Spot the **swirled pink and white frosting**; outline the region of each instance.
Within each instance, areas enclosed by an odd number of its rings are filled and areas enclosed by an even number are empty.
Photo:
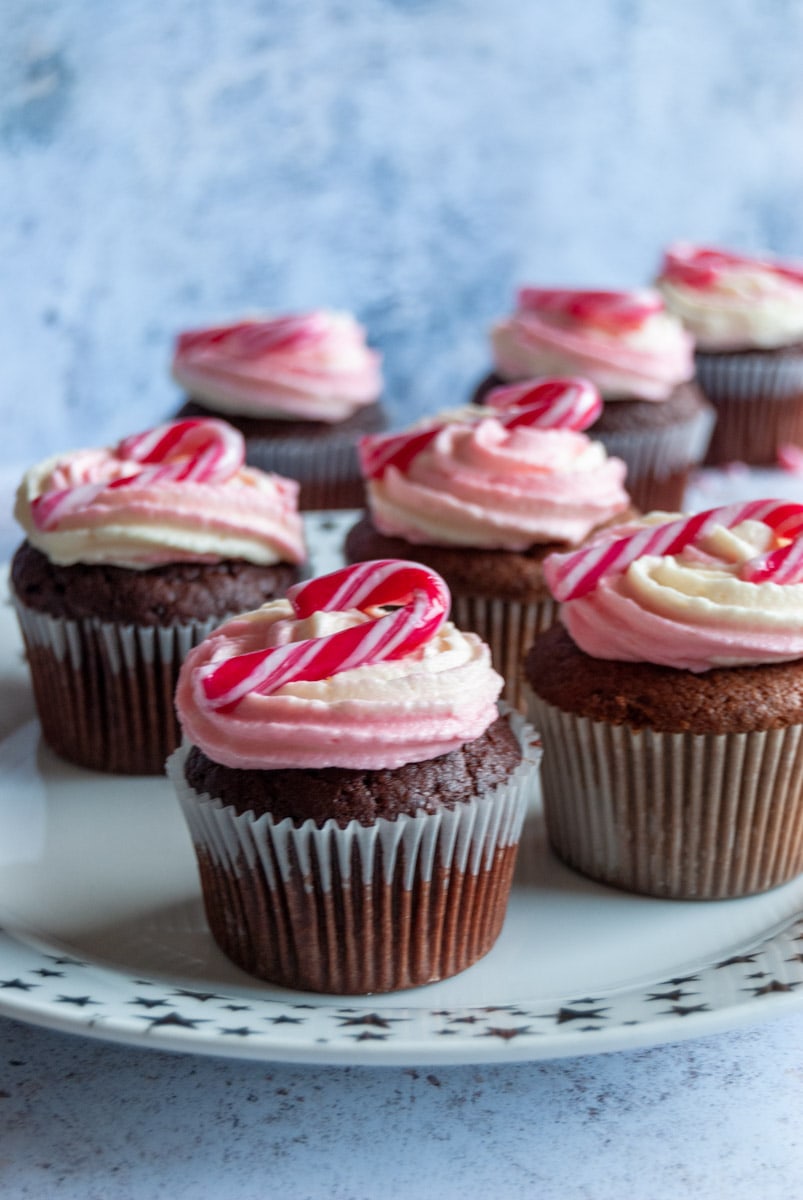
[[[298,483],[243,465],[244,449],[241,435],[226,426],[226,440],[239,444],[234,457],[215,478],[169,478],[182,459],[166,468],[144,469],[142,460],[126,457],[127,438],[116,447],[78,450],[46,459],[27,471],[16,493],[15,515],[30,542],[56,564],[106,564],[142,570],[167,563],[242,560],[259,565],[303,561],[305,554],[303,528],[297,507]],[[51,509],[48,520],[41,520],[42,503]],[[186,423],[222,427],[222,421]]]
[[[368,501],[373,523],[382,534],[400,537],[411,543],[523,551],[535,545],[557,542],[575,543],[583,540],[594,528],[627,509],[629,500],[623,486],[626,468],[621,460],[608,456],[602,444],[591,440],[586,434],[569,429],[507,428],[486,409],[470,407],[434,417],[433,422],[445,425],[403,471],[391,465],[381,477],[367,480]],[[426,429],[427,422],[413,428]]]
[[[659,292],[648,289],[628,292],[523,288],[519,291],[516,312],[492,326],[491,339],[496,373],[505,380],[552,375],[579,375],[593,382],[606,400],[629,399],[665,401],[677,386],[693,378],[693,340],[676,317],[667,312]]]
[[[753,257],[679,242],[666,251],[657,282],[668,307],[693,335],[699,349],[717,351],[755,348],[771,349],[803,341],[803,265],[779,262],[765,257]]]
[[[700,541],[674,554],[637,557],[622,573],[603,574],[592,590],[562,604],[559,616],[576,645],[595,658],[652,663],[700,673],[712,668],[790,661],[803,657],[803,583],[752,582],[744,578],[744,564],[772,550],[777,543],[772,530],[759,520],[747,520],[732,528],[717,525]],[[638,525],[613,529],[595,539],[600,545],[642,526],[660,525],[671,518],[664,514],[652,514]]]
[[[382,390],[381,355],[367,346],[364,329],[350,314],[320,310],[303,314],[268,318],[253,317],[226,325],[184,332],[176,340],[172,369],[173,378],[198,402],[220,414],[337,423],[377,400]]]
[[[279,600],[225,623],[190,653],[181,670],[175,703],[186,736],[213,760],[230,767],[259,769],[343,767],[367,770],[393,768],[445,754],[480,736],[498,716],[496,704],[503,682],[491,666],[489,648],[474,634],[460,632],[448,621],[427,642],[402,658],[344,670],[318,681],[289,682],[268,696],[253,690],[233,708],[211,709],[205,700],[202,683],[205,667],[233,656],[312,638],[325,638],[337,631],[371,621],[371,614],[356,610],[317,613],[302,620],[295,618],[290,600]]]

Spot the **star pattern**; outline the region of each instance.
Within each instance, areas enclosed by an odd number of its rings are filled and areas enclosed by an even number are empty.
[[[142,1020],[149,1022],[149,1028],[152,1029],[160,1027],[177,1027],[190,1029],[194,1029],[200,1024],[207,1024],[209,1020],[202,1018],[187,1018],[172,1010],[170,1013],[161,1015],[157,1017],[150,1017],[142,1016]]]
[[[56,999],[56,1003],[70,1004],[80,1008],[86,1007],[89,1004],[95,1005],[99,1003],[87,995],[77,996],[59,995]]]
[[[131,1005],[142,1007],[149,1009],[160,1007],[173,1007],[168,1000],[162,999],[150,999],[137,996],[132,1000],[128,1002]]]
[[[531,1033],[531,1027],[528,1025],[513,1027],[502,1027],[490,1026],[483,1034],[477,1035],[484,1037],[495,1037],[505,1041],[509,1041],[519,1036]]]
[[[772,979],[769,983],[752,989],[744,989],[753,991],[754,996],[761,996],[776,993],[787,993],[791,992],[800,985],[799,982],[785,983]]]
[[[18,978],[6,980],[0,980],[0,989],[12,989],[27,992],[41,985],[24,981]]]

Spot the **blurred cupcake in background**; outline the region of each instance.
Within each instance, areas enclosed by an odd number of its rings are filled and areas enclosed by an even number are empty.
[[[244,434],[248,464],[295,479],[300,483],[299,507],[304,510],[359,507],[365,497],[355,450],[358,436],[384,429],[386,421],[380,401],[382,382],[380,354],[367,346],[364,329],[350,314],[318,310],[295,315],[247,318],[219,326],[184,332],[176,340],[171,373],[189,397],[178,416],[221,415]]]
[[[209,927],[221,950],[243,970],[282,986],[339,994],[383,992],[426,984],[462,971],[491,949],[503,925],[523,820],[537,793],[538,750],[534,733],[518,714],[500,715],[496,701],[502,685],[483,642],[448,623],[449,594],[441,578],[416,563],[383,560],[349,567],[293,587],[286,597],[225,624],[191,652],[181,670],[176,700],[186,738],[168,764],[193,839]]]
[[[15,513],[27,536],[12,559],[12,597],[22,630],[44,739],[62,757],[84,767],[130,774],[160,774],[180,735],[172,698],[184,654],[224,618],[282,595],[297,578],[305,552],[295,482],[245,466],[242,435],[222,421],[191,419],[168,424],[125,438],[115,447],[79,450],[48,459],[28,470],[18,490]]]
[[[524,287],[518,293],[516,312],[496,323],[491,330],[494,370],[475,391],[475,402],[483,403],[488,392],[502,383],[548,375],[582,376],[597,386],[605,403],[589,434],[627,464],[628,489],[634,503],[642,510],[681,508],[689,472],[703,460],[715,416],[693,383],[693,341],[676,317],[669,314],[658,291],[602,291]]]
[[[632,511],[624,483],[626,466],[581,430],[597,416],[602,403],[595,388],[584,381],[560,379],[503,389],[488,398],[495,406],[461,408],[418,423],[405,433],[369,436],[360,442],[360,455],[367,483],[368,511],[346,536],[346,558],[351,562],[390,557],[411,557],[433,568],[446,580],[452,595],[452,618],[460,628],[474,631],[490,645],[495,668],[506,679],[505,700],[519,707],[521,660],[536,633],[553,622],[556,609],[543,577],[543,561],[551,551],[580,543],[595,529]]]
[[[780,447],[803,446],[803,264],[784,263],[765,256],[750,256],[678,242],[666,251],[657,282],[668,306],[695,338],[697,382],[719,415],[705,462],[714,465],[735,461],[756,465],[775,465]]]

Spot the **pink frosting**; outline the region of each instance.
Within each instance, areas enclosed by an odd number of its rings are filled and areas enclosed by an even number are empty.
[[[217,412],[248,416],[338,423],[379,398],[382,386],[379,354],[366,346],[364,329],[349,314],[314,310],[305,314],[264,319],[251,318],[223,326],[182,333],[177,339],[172,368],[173,376],[193,398]]]
[[[625,572],[605,574],[590,592],[562,604],[559,617],[578,646],[595,658],[652,663],[699,673],[718,666],[737,666],[794,660],[803,657],[803,584],[780,585],[769,580],[752,583],[744,566],[772,550],[775,541],[765,525],[748,520],[728,533],[720,526],[699,545],[691,545],[674,555],[646,556],[631,563]],[[603,533],[595,540],[601,545],[638,526]]]
[[[175,703],[186,736],[212,759],[230,767],[259,769],[343,767],[368,770],[391,768],[436,757],[480,736],[497,717],[496,701],[503,682],[491,667],[489,649],[474,634],[463,634],[446,622],[425,645],[399,659],[346,670],[320,681],[287,683],[268,696],[253,690],[232,708],[214,709],[207,702],[203,687],[204,668],[237,655],[314,637],[325,637],[335,631],[371,619],[360,611],[319,613],[302,621],[294,618],[290,600],[279,600],[224,624],[189,654],[180,673]]]
[[[477,421],[474,410],[457,413],[403,471],[390,466],[382,477],[368,482],[368,494],[373,523],[382,533],[420,544],[459,545],[520,551],[541,543],[582,541],[590,531],[627,508],[629,501],[623,485],[626,468],[621,460],[607,457],[604,448],[582,433],[564,429],[506,428],[493,416]]]
[[[693,340],[677,319],[667,312],[659,292],[648,289],[626,292],[563,290],[524,288],[519,291],[517,312],[496,324],[491,333],[496,373],[506,380],[548,375],[581,375],[595,384],[606,399],[636,398],[653,401],[664,401],[678,385],[693,378]]]
[[[118,447],[81,450],[49,459],[28,470],[18,490],[15,513],[30,542],[55,562],[65,566],[78,562],[110,564],[138,569],[182,561],[213,562],[237,558],[265,566],[280,561],[298,563],[305,558],[303,527],[297,507],[298,483],[234,462],[224,478],[178,479],[163,476],[161,467],[143,469],[143,463],[123,456],[124,441]],[[37,498],[64,497],[47,525],[39,518]],[[103,486],[130,477],[132,483],[118,487]]]

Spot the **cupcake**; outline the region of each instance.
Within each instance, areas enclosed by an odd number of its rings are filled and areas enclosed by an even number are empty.
[[[657,283],[668,307],[695,337],[697,382],[718,413],[717,422],[705,461],[712,465],[738,461],[756,465],[775,465],[779,448],[788,444],[803,446],[803,266],[678,243],[666,252]]]
[[[415,563],[393,561],[362,564],[292,587],[286,597],[226,623],[190,652],[180,672],[176,701],[186,740],[168,763],[194,843],[209,928],[222,951],[243,970],[271,983],[318,992],[349,994],[396,990],[425,984],[460,972],[491,949],[502,927],[524,814],[537,784],[537,751],[532,733],[518,714],[500,717],[496,702],[502,684],[481,641],[444,621],[450,601],[443,580]]]
[[[186,420],[127,437],[113,448],[79,450],[51,458],[28,470],[17,492],[15,514],[27,537],[12,559],[12,596],[23,633],[43,736],[55,752],[79,766],[131,774],[160,774],[180,735],[172,701],[180,663],[186,652],[224,618],[281,595],[298,579],[304,548],[295,483],[245,466],[242,435],[219,420]]]
[[[359,507],[365,499],[355,448],[358,436],[385,428],[384,412],[379,401],[382,385],[379,354],[366,345],[364,330],[350,314],[315,310],[304,314],[268,318],[254,317],[217,327],[185,332],[177,338],[172,367],[173,378],[185,389],[188,399],[178,413],[179,417],[221,415],[241,432],[245,439],[248,464],[295,479],[300,483],[299,506],[302,510]]]
[[[660,294],[652,290],[622,292],[538,289],[526,287],[519,291],[517,309],[512,315],[496,323],[491,332],[494,370],[477,389],[474,402],[483,402],[488,391],[506,382],[550,375],[579,375],[595,383],[606,403],[589,434],[627,464],[628,489],[635,505],[644,511],[681,509],[689,471],[703,460],[715,416],[691,381],[694,369],[692,340],[677,318],[667,312]]]
[[[660,513],[631,528],[610,531],[576,552],[554,556],[546,564],[547,579],[561,604],[560,622],[536,640],[526,659],[530,714],[542,733],[544,744],[544,807],[550,841],[563,861],[594,880],[631,891],[674,899],[719,899],[747,896],[781,885],[803,869],[803,505],[771,500],[746,502],[669,521]]]
[[[413,557],[442,574],[452,592],[454,623],[477,634],[490,644],[494,665],[506,680],[505,701],[520,707],[521,659],[537,632],[553,623],[556,608],[543,577],[543,561],[550,552],[582,542],[596,528],[629,512],[629,500],[623,485],[626,467],[580,430],[597,415],[601,404],[597,391],[584,381],[553,380],[503,395],[499,408],[467,408],[439,415],[403,434],[367,437],[359,445],[367,485],[368,511],[347,535],[345,551],[349,562],[381,557]]]

